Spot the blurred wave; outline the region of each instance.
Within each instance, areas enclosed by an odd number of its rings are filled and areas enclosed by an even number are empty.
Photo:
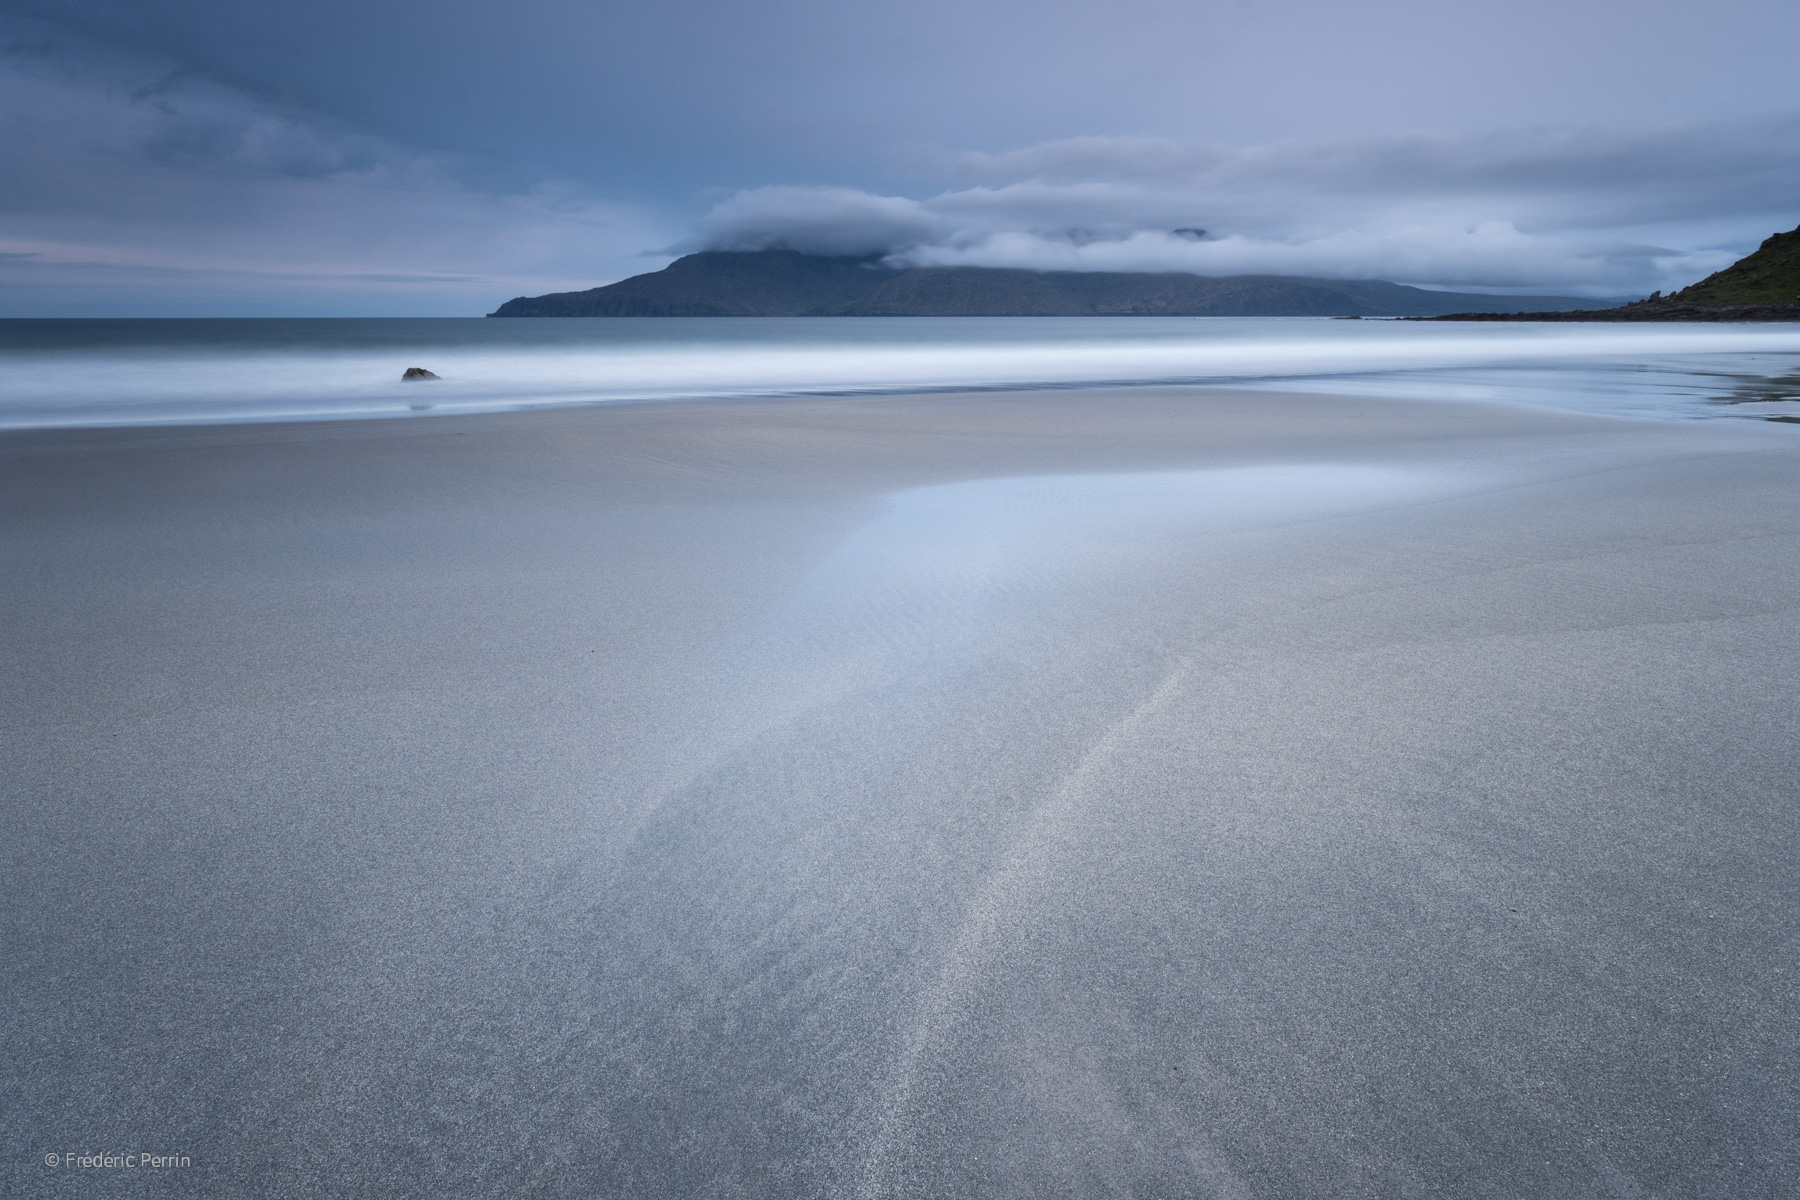
[[[1785,326],[1470,325],[1298,318],[918,318],[517,320],[513,319],[0,320],[0,427],[91,426],[404,416],[627,401],[1171,383],[1214,383],[1536,403],[1593,412],[1680,418],[1715,416],[1800,417],[1800,330]],[[438,374],[437,381],[403,382],[401,373],[417,365]]]

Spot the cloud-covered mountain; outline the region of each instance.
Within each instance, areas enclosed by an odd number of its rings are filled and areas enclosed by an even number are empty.
[[[1554,296],[1504,297],[1429,291],[1376,280],[1336,280],[1270,275],[1203,276],[1186,273],[1071,272],[979,267],[888,266],[868,257],[811,255],[781,248],[756,251],[707,251],[685,256],[664,269],[593,289],[512,299],[489,316],[503,317],[1012,316],[1387,316],[1584,307],[1585,301]]]
[[[1254,273],[1393,279],[1426,285],[1511,289],[1561,288],[1599,296],[1688,282],[1734,260],[1735,252],[1707,247],[1707,230],[1738,222],[1783,225],[1800,198],[1800,114],[1620,135],[1558,129],[1272,145],[1243,149],[1170,139],[1085,137],[1000,153],[947,155],[944,165],[971,183],[916,199],[848,188],[776,186],[742,191],[718,204],[700,223],[697,246],[734,250],[786,248],[817,254],[874,254],[895,265],[1007,267],[1065,271],[1187,271],[1211,275]]]

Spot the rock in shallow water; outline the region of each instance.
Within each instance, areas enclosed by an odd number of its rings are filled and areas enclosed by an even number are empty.
[[[429,370],[421,367],[408,367],[403,374],[403,380],[436,380],[442,378]]]

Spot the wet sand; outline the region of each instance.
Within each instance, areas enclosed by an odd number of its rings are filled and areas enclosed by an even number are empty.
[[[88,1196],[1788,1196],[1800,1172],[1800,623],[1800,438],[1791,426],[1628,422],[1516,408],[1183,389],[622,406],[412,421],[0,434],[0,557],[4,1092],[6,1194]],[[65,1152],[188,1155],[186,1168],[46,1167]]]

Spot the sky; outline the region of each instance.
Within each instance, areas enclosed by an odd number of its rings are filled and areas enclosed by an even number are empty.
[[[1218,0],[1064,0],[764,1],[318,0],[280,6],[220,0],[0,0],[0,316],[321,315],[480,315],[512,296],[584,288],[655,269],[691,250],[777,248],[885,256],[891,263],[1370,277],[1458,290],[1625,296],[1688,284],[1800,222],[1800,7],[1789,0],[1522,0],[1490,6],[1431,0]]]

